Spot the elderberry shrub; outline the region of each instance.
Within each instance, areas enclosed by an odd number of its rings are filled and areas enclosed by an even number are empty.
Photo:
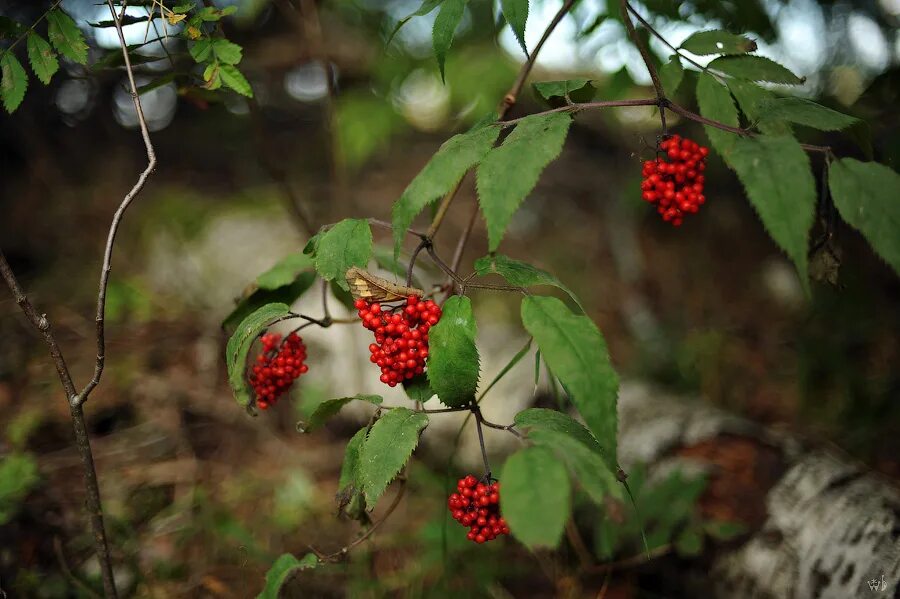
[[[705,177],[702,173],[706,167],[706,158],[710,150],[689,139],[674,135],[660,142],[659,147],[670,160],[665,162],[661,157],[643,163],[642,198],[647,202],[657,204],[657,210],[664,220],[675,226],[680,226],[686,214],[697,212],[706,199],[703,193]]]
[[[250,383],[254,390],[256,397],[256,405],[263,410],[276,403],[279,397],[286,392],[297,378],[308,371],[308,367],[305,363],[307,356],[306,347],[300,337],[295,333],[288,334],[283,343],[281,335],[276,333],[267,333],[261,336],[262,352],[257,357],[249,378]]]
[[[509,528],[505,520],[500,513],[500,482],[495,482],[488,484],[478,481],[474,475],[468,475],[457,482],[457,492],[450,495],[448,499],[448,508],[451,512],[454,519],[462,525],[471,528],[467,534],[468,539],[479,544],[492,540],[499,536],[509,534]]]
[[[404,304],[390,308],[376,302],[370,303],[360,298],[355,304],[364,327],[374,332],[375,342],[369,345],[370,361],[378,365],[382,372],[380,380],[391,387],[424,372],[428,355],[428,330],[438,322],[441,316],[441,308],[434,302],[411,294]]]

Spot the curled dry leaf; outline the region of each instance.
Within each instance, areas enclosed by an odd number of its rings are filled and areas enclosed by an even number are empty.
[[[415,295],[420,297],[424,295],[424,291],[420,289],[396,284],[386,279],[373,275],[366,271],[356,267],[348,269],[345,276],[350,288],[351,293],[354,299],[362,299],[370,302],[379,301],[379,302],[401,300],[411,295]]]

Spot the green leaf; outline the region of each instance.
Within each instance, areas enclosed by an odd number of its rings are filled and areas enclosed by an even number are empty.
[[[308,256],[299,252],[290,254],[278,262],[268,270],[258,276],[256,280],[256,284],[260,289],[273,290],[289,285],[295,281],[298,275],[302,272],[313,268],[313,260]]]
[[[475,343],[476,325],[469,297],[453,296],[443,304],[441,320],[429,330],[429,353],[426,371],[429,383],[441,402],[450,407],[462,406],[473,400],[477,388],[479,376],[479,355]]]
[[[500,0],[502,13],[509,24],[515,36],[527,56],[528,52],[525,41],[525,31],[529,8],[529,4],[528,0]]]
[[[816,200],[816,186],[811,171],[809,158],[796,139],[791,136],[760,136],[756,138],[736,138],[730,151],[724,159],[737,174],[743,185],[751,202],[770,235],[795,264],[804,288],[808,290],[808,235],[814,219]]]
[[[502,277],[513,286],[528,287],[543,285],[553,286],[567,293],[584,313],[584,309],[576,295],[553,275],[543,270],[521,261],[516,260],[500,254],[494,254],[477,259],[474,264],[475,271],[480,276],[485,276],[489,274],[496,274]]]
[[[738,113],[732,97],[727,88],[718,82],[710,75],[706,73],[700,73],[697,80],[696,93],[698,105],[702,116],[735,127],[739,127]],[[738,136],[711,126],[704,126],[707,135],[713,148],[722,155],[726,154],[731,148]]]
[[[435,393],[430,385],[426,374],[421,374],[409,379],[404,379],[403,384],[404,390],[410,399],[424,403],[433,397]]]
[[[212,56],[213,40],[210,38],[203,38],[194,42],[190,45],[189,52],[193,59],[198,63],[207,62]]]
[[[432,43],[437,60],[442,80],[445,81],[445,65],[446,55],[452,44],[456,29],[461,21],[464,13],[467,0],[443,0],[441,7],[434,22],[432,34]]]
[[[226,16],[235,13],[237,10],[237,6],[232,5],[222,9],[218,9],[212,6],[206,7],[197,12],[197,17],[205,22],[215,22]]]
[[[211,40],[211,51],[220,62],[229,65],[236,65],[242,60],[242,46],[223,38],[216,38]]]
[[[289,305],[277,303],[263,306],[245,318],[237,328],[228,341],[226,349],[226,360],[229,376],[229,383],[237,401],[241,405],[247,407],[250,403],[250,394],[245,375],[247,357],[255,338],[275,320],[290,313]]]
[[[675,540],[675,547],[678,554],[682,556],[695,556],[701,553],[703,548],[703,537],[700,530],[690,526],[682,530]]]
[[[570,513],[570,481],[564,465],[548,449],[541,447],[529,447],[519,451],[508,458],[501,474],[502,492],[501,509],[513,535],[529,548],[544,547],[554,548],[558,545]]]
[[[618,378],[610,362],[605,342],[598,328],[587,316],[574,314],[557,298],[529,296],[523,300],[521,310],[522,323],[535,339],[547,364],[563,385],[571,399],[602,448],[604,460],[611,469],[617,469],[617,408]]]
[[[221,64],[219,68],[222,83],[236,92],[241,95],[249,98],[253,97],[252,87],[244,76],[235,66],[227,64]]]
[[[480,161],[491,149],[500,132],[500,128],[496,126],[482,126],[454,136],[445,142],[420,172],[407,187],[392,209],[392,220],[394,240],[394,254],[397,258],[407,230],[415,217],[429,204],[451,191],[469,169]]]
[[[318,564],[318,559],[315,554],[311,553],[307,554],[300,560],[291,554],[286,553],[280,556],[272,565],[266,574],[265,579],[265,586],[261,593],[257,596],[257,599],[278,599],[281,595],[281,588],[296,572],[308,569],[315,568]]]
[[[683,79],[684,71],[679,58],[678,54],[673,54],[668,61],[661,66],[659,70],[659,75],[662,86],[667,96],[674,96],[676,93]]]
[[[704,523],[704,530],[709,536],[717,540],[727,541],[735,538],[747,532],[747,527],[743,524],[739,522],[725,521],[709,521]]]
[[[254,289],[240,301],[232,312],[223,320],[222,327],[226,330],[234,328],[247,316],[259,308],[267,304],[276,303],[292,304],[307,291],[309,290],[316,280],[315,272],[301,272],[296,279],[288,285],[275,289]]]
[[[345,455],[340,474],[338,488],[339,492],[343,492],[349,489],[361,490],[362,485],[360,481],[359,474],[360,452],[366,440],[369,431],[369,427],[362,427],[350,440],[345,449]]]
[[[423,0],[419,8],[405,17],[399,20],[388,36],[385,45],[389,45],[394,37],[405,24],[411,19],[416,16],[424,16],[432,11],[444,1],[442,0]]]
[[[767,58],[753,55],[743,55],[739,56],[727,56],[716,58],[708,64],[708,68],[718,71],[739,79],[796,85],[803,83],[804,79],[802,79],[783,66]]]
[[[549,431],[561,433],[573,438],[589,449],[599,454],[603,451],[597,439],[583,425],[564,413],[556,410],[541,408],[529,408],[518,413],[513,420],[516,426],[527,431],[532,430]]]
[[[46,19],[48,23],[48,35],[50,42],[60,54],[80,64],[86,64],[88,56],[88,47],[80,30],[73,19],[59,9],[54,9],[48,13]]]
[[[697,55],[728,54],[744,54],[748,52],[754,52],[757,48],[756,42],[744,36],[734,34],[720,30],[708,30],[694,33],[683,42],[680,48]]]
[[[32,490],[41,481],[36,461],[30,454],[13,452],[5,455],[0,459],[0,525],[5,524],[11,520],[19,509],[21,504]]]
[[[32,31],[29,31],[27,38],[27,53],[33,70],[40,81],[45,85],[49,84],[52,77],[58,70],[59,66],[56,56],[49,43],[40,36]]]
[[[727,83],[728,88],[733,96],[737,101],[738,105],[749,123],[755,123],[758,129],[765,134],[774,135],[791,134],[791,128],[788,123],[776,120],[759,121],[762,114],[761,108],[765,102],[775,98],[773,93],[752,82],[734,79],[730,79]]]
[[[500,146],[490,151],[478,167],[476,181],[480,203],[487,224],[490,251],[494,251],[500,243],[510,220],[525,198],[535,186],[543,169],[561,153],[572,118],[563,112],[524,117]]]
[[[418,443],[420,431],[428,424],[428,417],[424,414],[400,407],[392,409],[373,425],[365,442],[360,451],[359,476],[366,499],[367,506],[372,509],[388,485],[404,467]]]
[[[531,85],[538,95],[546,100],[553,102],[554,100],[567,98],[572,102],[585,102],[593,99],[596,91],[590,79],[579,78],[567,80],[536,82]],[[556,102],[561,106],[564,102]]]
[[[28,84],[27,74],[19,61],[12,53],[7,51],[0,58],[0,73],[2,73],[2,79],[0,79],[0,97],[7,112],[12,113],[17,109],[23,100]]]
[[[545,447],[557,454],[560,459],[567,464],[575,478],[591,499],[596,504],[603,507],[606,499],[613,497],[621,501],[623,497],[623,491],[617,480],[616,475],[605,463],[600,453],[593,451],[574,437],[558,431],[550,430],[534,430],[527,436],[535,445]]]
[[[337,281],[332,281],[328,283],[332,293],[336,299],[350,311],[356,311],[355,304],[354,306],[355,300],[350,292],[340,287],[337,283]]]
[[[398,277],[406,277],[407,265],[403,264],[399,259],[395,259],[391,248],[376,244],[373,248],[373,257],[377,265],[381,268]]]
[[[860,120],[833,110],[806,99],[789,97],[763,101],[758,107],[759,117],[762,122],[781,121],[786,121],[813,128],[823,131],[835,131],[844,129],[855,125]]]
[[[863,234],[876,252],[900,275],[900,175],[887,166],[873,162],[862,162],[849,157],[832,162],[829,169],[829,185],[834,203],[843,219]]]
[[[300,423],[297,427],[298,431],[305,433],[310,433],[322,427],[329,419],[338,414],[343,407],[352,401],[356,400],[368,402],[374,405],[379,405],[383,402],[383,398],[378,395],[358,394],[354,396],[327,400],[319,404],[309,418],[308,422]]]
[[[367,219],[346,219],[339,222],[323,234],[316,244],[315,257],[316,270],[322,278],[329,281],[333,280],[343,289],[348,291],[349,287],[345,279],[346,270],[354,266],[365,269],[372,254],[373,243],[371,229]]]

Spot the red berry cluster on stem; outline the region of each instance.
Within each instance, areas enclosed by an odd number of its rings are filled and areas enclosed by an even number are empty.
[[[382,373],[380,380],[391,387],[424,372],[428,351],[428,332],[431,326],[437,324],[441,316],[441,308],[431,300],[426,300],[411,294],[403,305],[389,308],[376,302],[370,303],[360,298],[355,304],[364,327],[374,332],[375,342],[369,345],[370,361],[378,365]]]
[[[301,375],[308,371],[308,366],[304,363],[307,357],[306,347],[300,337],[295,333],[291,333],[281,344],[282,335],[274,333],[267,333],[261,336],[262,352],[256,359],[256,363],[253,367],[249,380],[256,396],[256,405],[263,410],[276,403],[279,397],[288,390],[292,383]]]
[[[642,197],[645,201],[656,204],[658,212],[666,222],[670,222],[674,226],[681,226],[685,214],[697,212],[706,199],[703,193],[705,178],[703,174],[709,149],[689,139],[674,135],[660,142],[659,147],[670,160],[666,161],[661,157],[643,163]]]
[[[479,544],[492,540],[501,535],[509,534],[510,530],[505,520],[500,514],[500,485],[498,481],[488,484],[478,481],[475,476],[469,475],[457,482],[457,492],[450,495],[448,499],[448,507],[452,514],[453,518],[463,525],[470,528],[467,538]]]

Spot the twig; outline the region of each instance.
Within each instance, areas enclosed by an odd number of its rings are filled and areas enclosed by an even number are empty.
[[[157,160],[149,133],[135,81],[128,51],[121,25],[121,20],[126,8],[123,6],[121,15],[117,15],[112,0],[106,0],[115,23],[123,54],[131,94],[147,156],[147,166],[140,174],[132,189],[126,194],[115,213],[108,233],[100,279],[97,304],[96,319],[97,353],[95,368],[92,378],[75,400],[78,404],[83,403],[99,382],[103,372],[105,359],[105,314],[106,296],[114,244],[120,224],[125,212],[143,188],[147,179],[156,168]]]
[[[323,279],[322,282],[322,299],[323,315],[323,320],[330,323],[332,321],[330,312],[329,307],[329,302],[328,298],[329,294],[329,282]]]
[[[639,51],[648,71],[657,96],[662,132],[663,137],[667,135],[667,125],[665,115],[666,96],[653,60],[648,49],[640,38],[639,38],[629,15],[629,6],[627,0],[620,0],[621,16],[629,36]]]
[[[56,555],[58,563],[64,574],[67,578],[85,594],[89,597],[99,599],[100,595],[93,590],[84,582],[74,575],[66,560],[62,545],[59,537],[55,536],[53,540],[54,551]]]
[[[673,45],[663,36],[628,3],[627,4],[627,8],[631,13],[641,24],[645,28],[681,58],[692,64],[703,71],[707,71],[707,68],[690,58],[682,54],[679,49]]]
[[[476,428],[478,436],[480,448],[483,460],[485,471],[485,477],[488,481],[492,478],[492,474],[483,437],[482,423],[483,419],[477,404],[472,403],[473,407],[472,411],[476,420]]]
[[[666,555],[672,551],[673,547],[671,544],[664,544],[646,553],[637,554],[627,558],[610,562],[595,565],[587,569],[588,572],[593,574],[613,571],[643,564],[650,561],[654,558]]]
[[[309,547],[317,556],[322,561],[336,562],[344,559],[350,551],[370,537],[388,518],[398,506],[404,496],[406,489],[406,481],[404,477],[399,480],[400,487],[393,501],[379,520],[373,523],[369,529],[362,535],[347,545],[337,551],[330,554],[323,554],[318,551],[312,546]]]
[[[555,29],[574,4],[575,0],[566,0],[548,25],[541,38],[531,53],[526,62],[521,68],[516,79],[507,94],[504,96],[498,109],[500,120],[502,120],[511,107],[516,103],[527,78],[533,68],[540,51]]]
[[[587,568],[593,564],[593,558],[573,519],[569,518],[566,523],[566,532],[567,538],[575,551],[582,569]]]

